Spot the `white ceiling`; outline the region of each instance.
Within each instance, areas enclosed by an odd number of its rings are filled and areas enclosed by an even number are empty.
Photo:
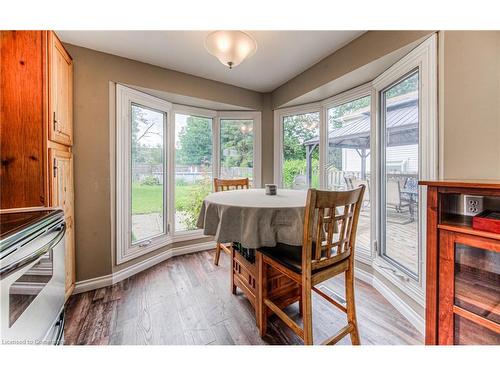
[[[364,31],[248,31],[257,41],[257,50],[255,54],[240,65],[230,70],[204,49],[205,38],[209,31],[57,31],[58,36],[65,42],[147,63],[262,92],[270,92],[281,85],[364,33]]]

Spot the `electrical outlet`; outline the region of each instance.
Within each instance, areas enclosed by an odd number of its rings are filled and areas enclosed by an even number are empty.
[[[469,216],[474,216],[478,214],[483,211],[483,196],[464,195],[464,215]]]

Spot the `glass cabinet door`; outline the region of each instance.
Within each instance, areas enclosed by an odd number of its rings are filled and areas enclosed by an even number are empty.
[[[441,235],[441,246],[440,263],[440,316],[439,331],[440,343],[444,344],[489,345],[500,345],[500,242],[485,238],[480,238],[463,234],[444,231]]]
[[[485,325],[489,325],[489,321],[500,324],[500,253],[486,249],[469,246],[459,242],[455,242],[454,257],[454,305],[476,316],[486,320],[481,320]],[[454,344],[500,344],[500,334],[496,334],[489,329],[460,316],[455,315],[454,322]]]

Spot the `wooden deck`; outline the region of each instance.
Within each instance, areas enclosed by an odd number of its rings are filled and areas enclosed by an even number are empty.
[[[230,272],[229,257],[222,254],[219,268],[213,265],[213,251],[206,251],[172,258],[115,285],[70,297],[66,310],[65,344],[224,344],[228,345],[243,344],[259,345],[274,344],[301,344],[300,340],[280,320],[271,317],[267,336],[263,339],[259,337],[252,306],[242,294],[232,295],[230,291]],[[356,300],[361,344],[423,344],[423,336],[373,288],[364,282],[356,280]],[[317,344],[330,336],[345,324],[345,316],[313,292],[313,316],[314,340]],[[339,276],[320,285],[327,294],[336,293],[343,297],[343,279]],[[296,303],[288,308],[288,313],[299,322],[298,307]],[[339,344],[351,344],[347,336]]]
[[[387,226],[387,255],[394,260],[402,264],[407,268],[416,272],[416,268],[418,263],[418,224],[416,220],[410,221],[409,212],[397,213],[394,211],[389,214]],[[370,226],[369,209],[365,208],[360,215],[357,237],[357,248],[370,249]]]

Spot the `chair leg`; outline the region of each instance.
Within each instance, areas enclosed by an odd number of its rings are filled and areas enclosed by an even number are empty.
[[[236,294],[237,287],[236,286],[234,280],[235,273],[234,268],[234,249],[231,245],[231,290],[232,294]]]
[[[299,316],[303,316],[303,306],[302,291],[302,287],[300,287],[300,291],[299,304]]]
[[[256,257],[257,264],[258,270],[258,280],[257,303],[257,322],[259,330],[260,336],[263,337],[266,335],[267,329],[267,307],[264,302],[264,299],[267,298],[267,265],[264,263],[263,258],[261,253],[257,252]]]
[[[305,345],[313,345],[312,315],[312,288],[309,280],[309,284],[303,284],[301,288],[302,311],[303,325],[303,333],[304,335],[303,340]]]
[[[218,266],[220,255],[221,249],[220,244],[218,241],[216,245],[216,250],[214,259],[214,263],[217,267]]]
[[[348,270],[346,271],[345,276],[346,300],[346,304],[348,323],[352,325],[353,329],[350,334],[351,338],[352,345],[360,345],[360,340],[358,328],[357,323],[355,307],[354,284],[354,276],[353,267],[350,265]]]

